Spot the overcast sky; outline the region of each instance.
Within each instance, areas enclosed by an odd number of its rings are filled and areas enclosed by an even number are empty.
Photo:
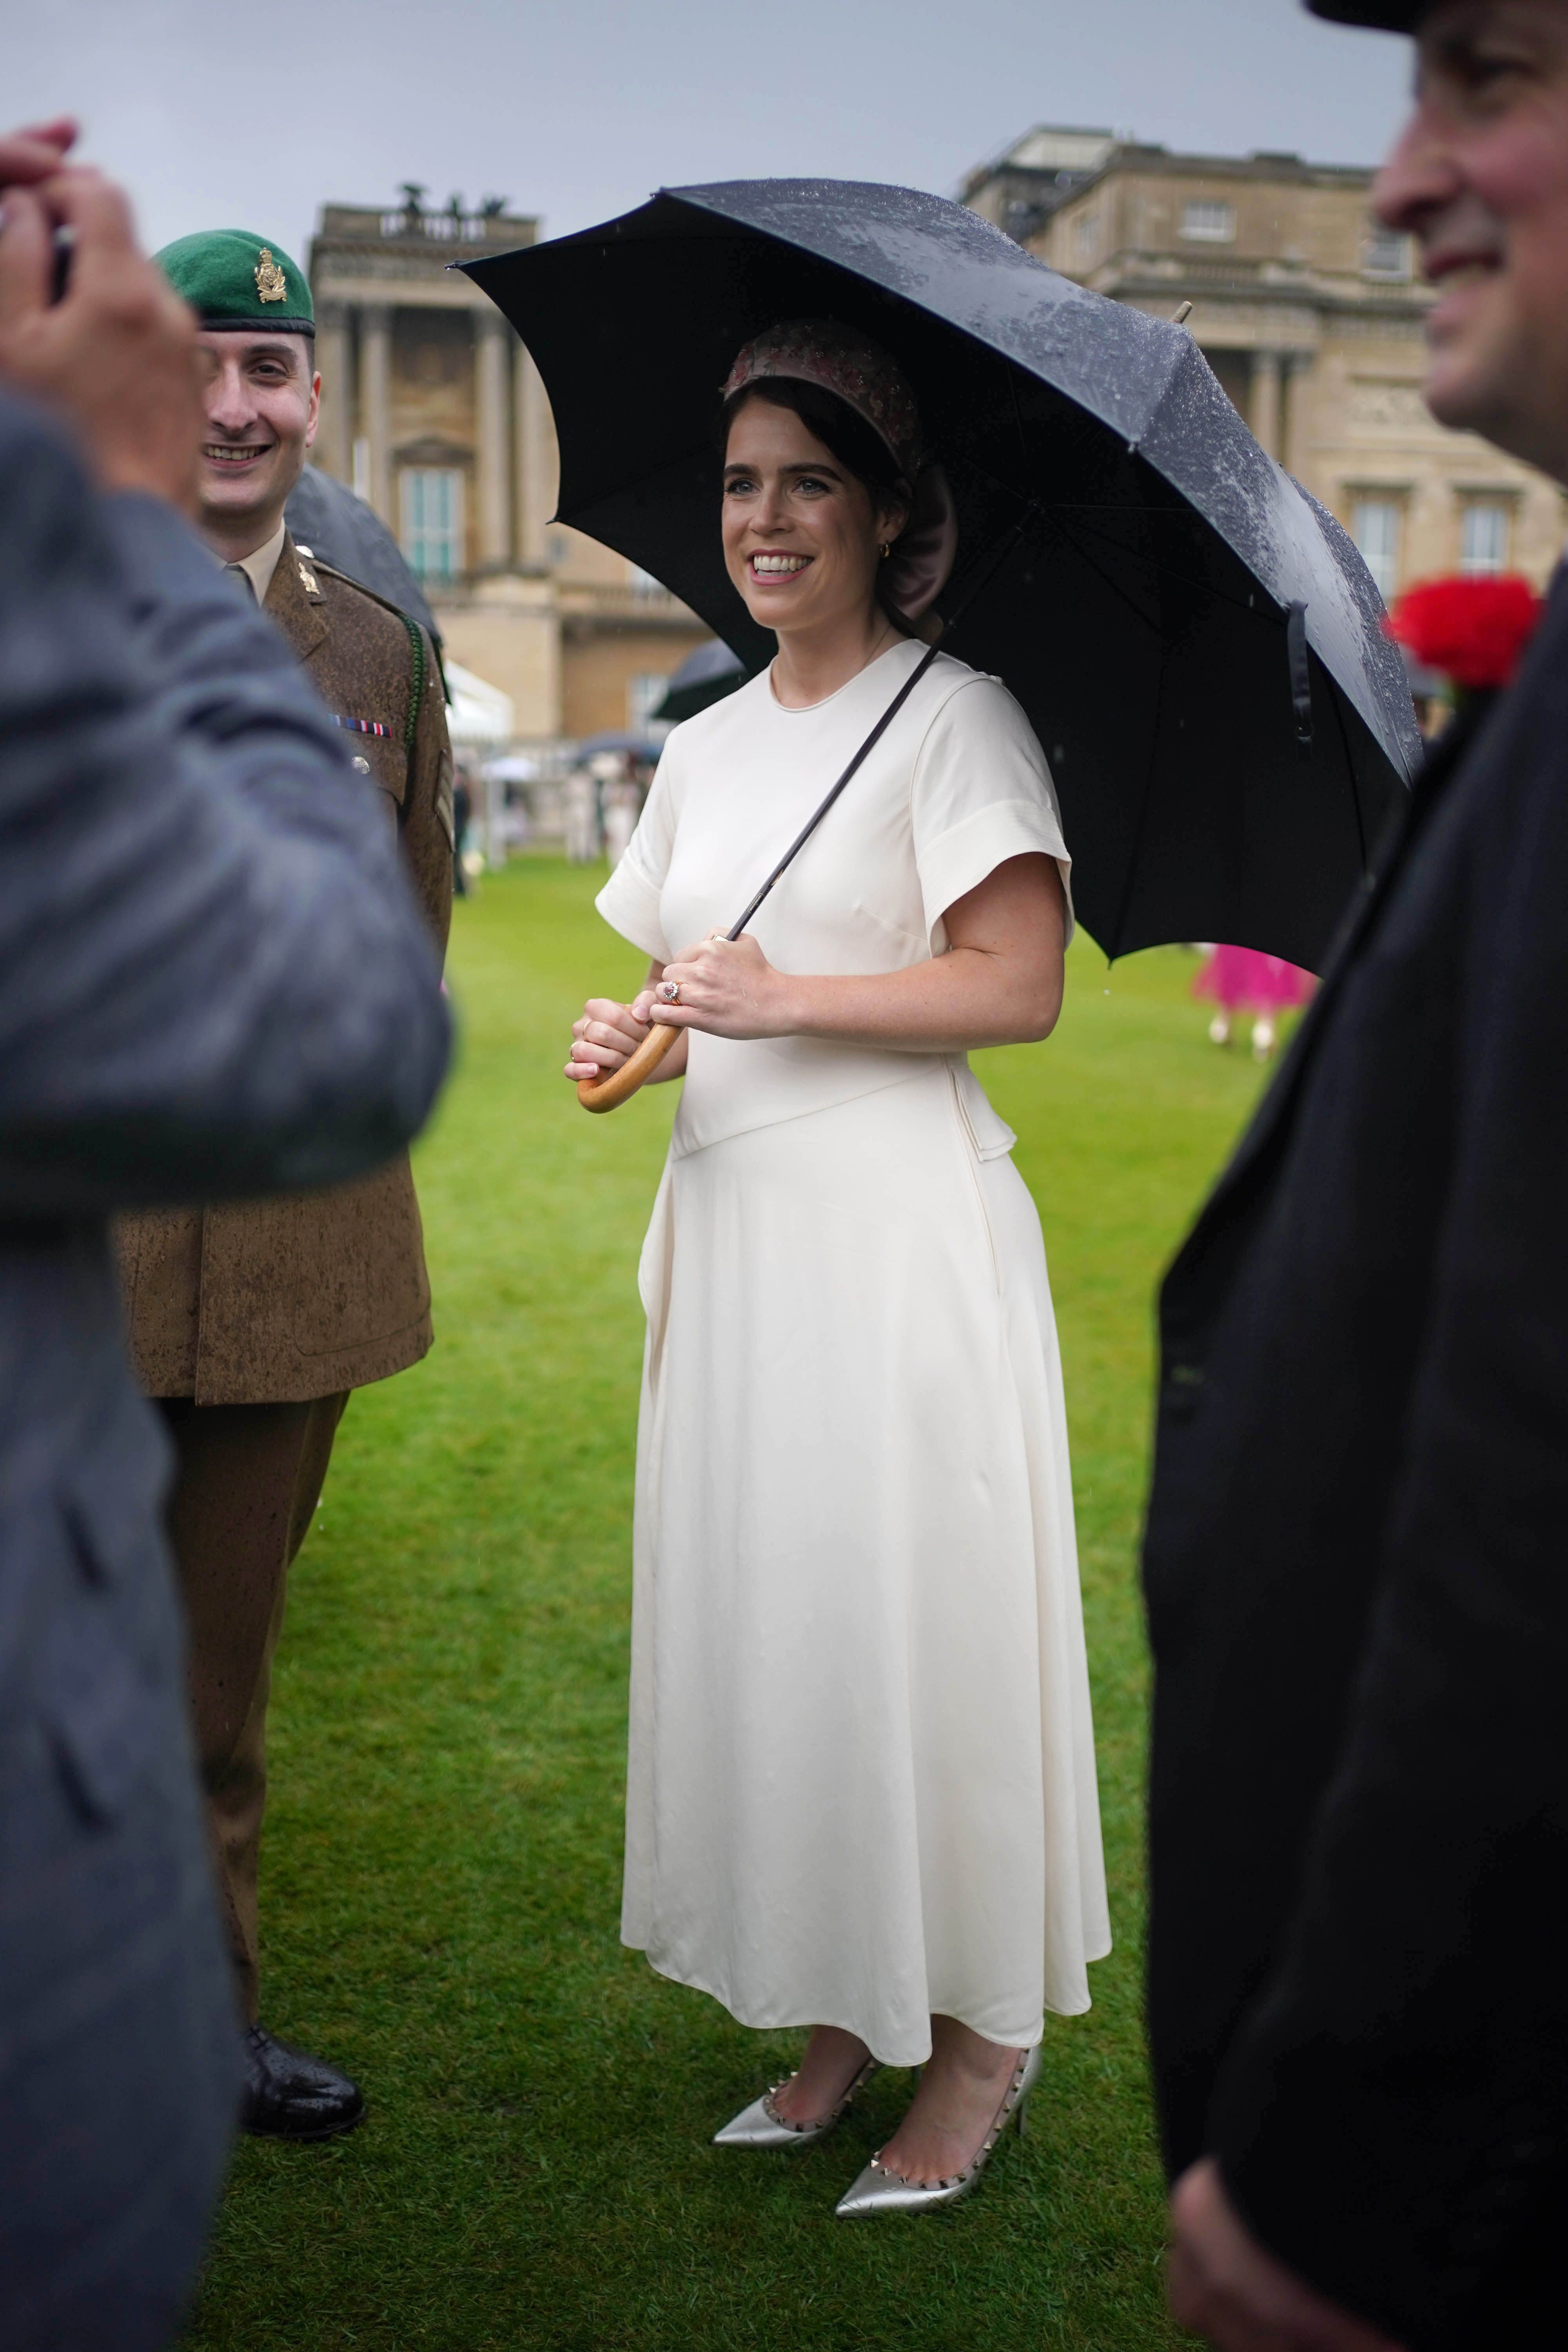
[[[1398,118],[1408,73],[1407,43],[1318,24],[1293,0],[793,0],[771,7],[763,0],[276,0],[242,19],[216,17],[195,0],[14,0],[6,14],[4,112],[10,122],[68,110],[84,122],[83,152],[130,184],[151,245],[205,226],[244,226],[302,256],[320,203],[393,204],[401,179],[427,183],[433,203],[499,194],[558,234],[627,209],[661,184],[797,173],[886,180],[952,194],[963,173],[1037,121],[1112,128],[1172,145],[1225,153],[1282,148],[1330,162],[1375,162]]]

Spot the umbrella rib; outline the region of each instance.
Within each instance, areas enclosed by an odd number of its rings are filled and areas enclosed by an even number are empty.
[[[1031,492],[1021,496],[1016,486],[972,457],[966,460],[971,470],[1002,496],[1018,500],[1025,509],[1050,521],[1061,515],[1090,515],[1098,513],[1124,513],[1135,515],[1173,515],[1187,517],[1203,525],[1205,519],[1185,501],[1167,506],[1131,506],[1122,502],[1046,501]],[[1258,615],[1257,606],[1210,583],[1195,579],[1157,557],[1143,557],[1153,572],[1182,585],[1206,593],[1237,612],[1254,613],[1258,617],[1280,619],[1282,612],[1271,593],[1258,581],[1258,591],[1267,601],[1264,612]],[[1088,561],[1093,561],[1080,541],[1072,538],[1068,543]]]
[[[1005,365],[1005,370],[1008,385],[1014,418],[1029,487],[1031,502],[1038,503],[1037,494],[1037,470],[1031,445],[1026,433],[1018,399],[1016,373],[1011,365]]]
[[[1261,613],[1254,602],[1242,603],[1239,597],[1208,581],[1198,579],[1155,557],[1147,558],[1152,571],[1161,577],[1226,604],[1234,611],[1279,623],[1284,615],[1270,592],[1258,582],[1258,593],[1267,600]],[[1088,551],[1079,540],[1073,543],[1088,560]],[[1179,509],[1155,509],[1152,512],[1175,512]]]
[[[1124,604],[1145,627],[1155,628],[1159,625],[1152,616],[1143,612],[1123,585],[1106,571],[1091,551],[1083,547],[1055,517],[1050,510],[1031,502],[1032,510],[1054,524],[1065,542]]]
[[[1261,612],[1255,602],[1243,603],[1238,596],[1211,582],[1196,578],[1155,556],[1140,557],[1155,575],[1228,605],[1233,611],[1278,624],[1284,617],[1270,592],[1258,582],[1258,592],[1265,600]],[[1072,536],[1064,525],[1058,525],[1068,542],[1086,562],[1093,562],[1093,557],[1081,538]],[[1115,509],[1088,509],[1065,506],[1037,510],[1049,514],[1111,511]],[[1154,509],[1142,511],[1156,513],[1180,513],[1183,509]],[[1100,534],[1103,541],[1109,535]]]
[[[1021,539],[1026,518],[1026,511],[1004,537],[980,577],[965,584],[965,592],[952,613],[943,617],[943,633],[951,632],[960,625],[965,614],[994,577],[1005,560],[1014,551]]]

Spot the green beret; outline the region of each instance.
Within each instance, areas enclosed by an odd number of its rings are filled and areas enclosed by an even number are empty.
[[[280,333],[314,334],[313,309],[309,284],[291,257],[250,233],[234,228],[189,235],[164,247],[153,257],[174,288],[195,310],[203,329],[260,329]]]

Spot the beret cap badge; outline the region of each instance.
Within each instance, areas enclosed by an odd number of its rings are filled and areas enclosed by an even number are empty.
[[[309,283],[289,256],[248,228],[226,228],[192,233],[163,247],[153,257],[173,288],[193,309],[203,330],[255,331],[258,325],[273,334],[314,335],[313,309]]]

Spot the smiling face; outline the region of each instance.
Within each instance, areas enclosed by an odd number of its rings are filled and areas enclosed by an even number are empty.
[[[312,346],[305,336],[237,331],[205,331],[199,338],[205,377],[204,392],[206,425],[202,448],[200,491],[203,529],[226,557],[234,560],[265,544],[279,526],[288,497],[298,480],[316,432],[321,379],[314,372]]]
[[[721,533],[727,568],[753,620],[774,632],[831,635],[838,629],[864,625],[875,609],[880,543],[903,526],[902,509],[879,510],[868,489],[812,434],[801,416],[762,397],[746,398],[731,424],[725,454]]]
[[[1431,356],[1426,395],[1435,415],[1447,425],[1470,428],[1562,479],[1568,478],[1568,0],[1444,0],[1421,25],[1415,111],[1377,183],[1374,202],[1383,221],[1418,238],[1425,272],[1441,296],[1426,320]]]

